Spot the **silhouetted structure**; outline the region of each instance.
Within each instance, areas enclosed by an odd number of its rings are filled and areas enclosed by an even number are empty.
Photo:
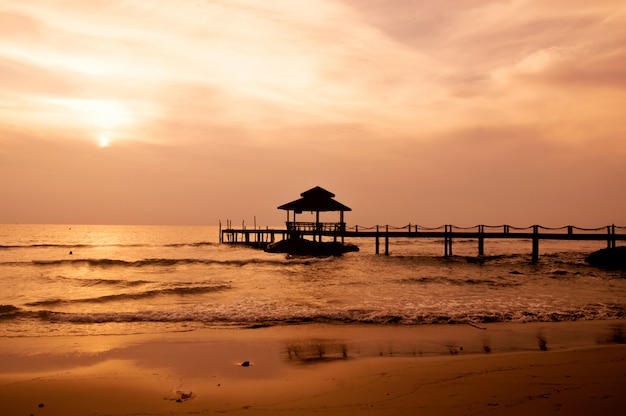
[[[333,199],[334,194],[318,186],[317,186],[300,194],[301,198],[282,205],[277,208],[287,211],[286,230],[256,229],[256,222],[253,230],[246,230],[242,223],[242,230],[234,230],[228,220],[226,229],[222,230],[220,221],[220,242],[239,243],[239,235],[244,239],[240,243],[266,249],[266,251],[302,255],[340,255],[347,252],[360,250],[353,244],[343,244],[347,226],[344,221],[344,212],[351,211],[349,207]],[[320,212],[339,212],[339,222],[320,222]],[[315,214],[315,221],[297,221],[297,215],[307,211]],[[332,241],[322,242],[322,236],[332,237]],[[282,236],[282,240],[275,242],[276,235]],[[311,235],[312,240],[303,238]]]
[[[532,241],[532,262],[537,262],[539,258],[539,240],[607,241],[608,248],[616,248],[616,241],[626,241],[626,226],[611,225],[597,228],[583,228],[570,225],[556,228],[552,228],[535,225],[521,228],[508,225],[489,226],[479,225],[472,227],[457,227],[453,225],[444,225],[434,228],[430,228],[411,224],[401,227],[380,226],[368,227],[353,226],[348,229],[344,221],[344,212],[353,210],[334,199],[334,194],[318,186],[301,193],[301,198],[276,207],[287,211],[286,229],[258,229],[255,222],[254,229],[247,229],[243,223],[241,229],[235,229],[229,220],[224,230],[220,221],[219,235],[221,243],[239,243],[261,248],[271,251],[298,254],[314,254],[333,255],[359,250],[355,244],[344,244],[344,238],[374,238],[376,255],[380,252],[380,240],[384,238],[384,254],[389,255],[389,238],[411,238],[442,239],[444,243],[444,257],[453,256],[453,239],[476,239],[478,243],[478,256],[485,256],[484,244],[486,239],[516,239]],[[339,212],[340,216],[339,222],[320,222],[320,212]],[[297,221],[297,215],[307,211],[315,214],[315,221]],[[322,243],[322,236],[332,237],[333,241]],[[312,236],[313,241],[304,239],[304,236]],[[275,242],[278,235],[283,240]]]
[[[321,236],[330,232],[337,235],[342,235],[346,228],[344,220],[344,212],[351,211],[351,208],[333,199],[336,195],[318,186],[317,186],[300,194],[301,198],[291,202],[279,206],[278,209],[287,210],[287,219],[286,223],[287,229],[291,237],[299,237],[306,233],[313,233],[314,240],[319,239],[321,242]],[[339,222],[320,222],[320,212],[340,212],[340,217]],[[306,211],[315,212],[316,215],[315,222],[300,222],[296,221],[296,215]],[[289,215],[293,212],[293,218]]]

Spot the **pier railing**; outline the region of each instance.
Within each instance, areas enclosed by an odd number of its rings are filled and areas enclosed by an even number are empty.
[[[220,224],[220,242],[227,243],[241,243],[260,246],[264,246],[275,241],[277,234],[284,239],[296,232],[302,236],[308,235],[321,240],[322,236],[330,237],[334,240],[348,238],[374,238],[376,255],[380,253],[380,241],[384,239],[384,254],[389,256],[389,239],[394,238],[442,238],[444,243],[444,256],[453,256],[453,239],[476,239],[478,243],[478,256],[484,255],[484,245],[486,239],[526,239],[532,241],[532,261],[537,262],[539,254],[539,240],[602,241],[606,241],[609,248],[616,247],[617,241],[626,241],[626,226],[611,225],[594,228],[586,228],[569,225],[560,227],[547,227],[539,225],[534,225],[526,227],[517,227],[509,225],[478,225],[471,227],[461,227],[453,225],[442,225],[438,227],[427,227],[415,224],[396,227],[390,225],[365,227],[357,225],[350,227],[346,227],[345,223],[287,223],[287,229],[247,229],[243,226],[240,230],[232,228],[229,221],[227,228],[222,229]]]

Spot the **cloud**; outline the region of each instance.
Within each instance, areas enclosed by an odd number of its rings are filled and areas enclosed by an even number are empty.
[[[243,1],[218,6],[189,3],[177,4],[175,8],[164,3],[152,8],[140,3],[102,5],[98,3],[87,11],[84,7],[54,9],[42,2],[36,7],[29,4],[15,7],[24,13],[34,13],[47,21],[46,34],[53,34],[45,44],[29,43],[18,47],[4,44],[0,54],[43,68],[62,68],[90,78],[90,82],[110,83],[113,78],[123,86],[135,81],[158,90],[162,84],[196,83],[221,91],[227,102],[234,101],[232,108],[244,113],[241,117],[276,123],[275,108],[279,108],[287,125],[314,119],[335,123],[356,122],[367,118],[372,128],[394,130],[399,123],[421,115],[404,111],[408,99],[415,105],[424,105],[437,91],[431,84],[420,79],[431,63],[429,59],[388,40],[358,21],[345,9],[326,2],[311,8],[303,5],[286,7],[283,1],[260,6]],[[412,81],[409,89],[406,80]]]
[[[431,97],[418,111],[426,115],[425,120],[407,124],[413,128],[413,137],[422,140],[446,136],[450,132],[482,127],[501,128],[505,126],[533,125],[540,131],[544,140],[567,143],[600,142],[615,144],[613,138],[623,136],[624,131],[619,122],[620,110],[626,103],[623,91],[624,71],[623,28],[626,18],[621,3],[613,1],[599,3],[577,2],[573,3],[524,1],[504,2],[465,1],[455,2],[454,7],[444,2],[423,2],[417,3],[369,0],[365,2],[345,1],[368,22],[395,41],[430,57],[439,64],[431,66],[428,78],[442,93]],[[407,106],[418,102],[409,98]]]

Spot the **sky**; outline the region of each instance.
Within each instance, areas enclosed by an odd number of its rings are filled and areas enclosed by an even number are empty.
[[[594,227],[626,224],[626,10],[623,0],[314,0],[176,0],[2,0],[0,6],[0,223],[217,225],[219,221],[263,225],[282,224],[287,215],[276,208],[316,185],[335,193],[337,200],[352,208],[345,218],[349,226],[420,224],[424,226],[528,225]]]

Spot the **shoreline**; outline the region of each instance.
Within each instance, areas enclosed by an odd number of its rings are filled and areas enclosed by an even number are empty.
[[[485,330],[466,325],[384,326],[378,325],[330,325],[318,324],[245,329],[204,329],[190,332],[107,336],[72,336],[25,338],[4,338],[0,346],[0,413],[13,415],[64,415],[81,414],[136,415],[242,413],[262,415],[285,414],[416,414],[460,415],[471,414],[501,415],[530,414],[621,414],[626,405],[622,384],[626,379],[626,320],[521,324],[506,323],[484,324]]]

